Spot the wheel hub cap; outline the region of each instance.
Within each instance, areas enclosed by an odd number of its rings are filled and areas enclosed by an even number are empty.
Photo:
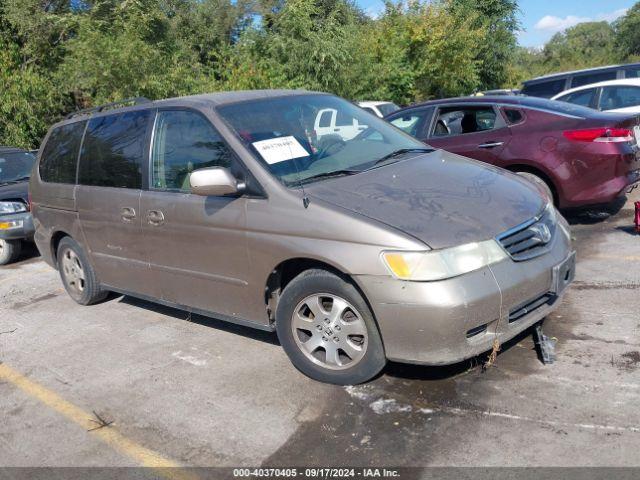
[[[297,345],[306,357],[314,363],[328,369],[339,370],[352,367],[362,359],[366,352],[368,337],[365,323],[361,315],[354,306],[341,297],[331,294],[316,294],[305,298],[295,308],[291,322],[293,335]]]

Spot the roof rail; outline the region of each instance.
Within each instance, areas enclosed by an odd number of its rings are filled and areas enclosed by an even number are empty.
[[[71,113],[66,116],[65,119],[70,119],[78,116],[101,112],[110,109],[122,106],[145,104],[146,103],[151,103],[151,100],[145,97],[134,97],[132,98],[125,99],[118,101],[109,103],[95,107],[79,110]]]

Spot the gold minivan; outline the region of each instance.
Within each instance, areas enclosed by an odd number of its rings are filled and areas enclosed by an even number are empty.
[[[86,306],[104,299],[110,290],[248,326],[275,332],[295,367],[314,379],[343,385],[364,382],[379,373],[388,360],[433,365],[454,363],[488,350],[496,339],[502,343],[544,318],[555,308],[574,274],[575,257],[570,244],[569,227],[544,192],[510,172],[429,147],[349,102],[329,94],[275,90],[209,94],[151,102],[143,99],[79,112],[52,127],[42,145],[30,184],[36,243],[45,261],[59,270],[65,288],[75,301]],[[325,127],[335,117],[336,127],[329,132]]]

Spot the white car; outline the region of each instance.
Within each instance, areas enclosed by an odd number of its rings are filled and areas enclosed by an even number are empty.
[[[640,78],[629,78],[624,79],[605,81],[591,84],[567,90],[560,93],[552,98],[552,100],[557,100],[605,111],[628,113],[640,113]]]
[[[381,118],[382,118],[396,111],[400,108],[392,102],[382,101],[362,101],[357,104],[362,108],[372,113]]]
[[[368,125],[360,124],[356,118],[343,118],[340,112],[332,108],[328,108],[319,110],[315,120],[314,127],[319,139],[329,135],[336,135],[345,141],[351,140],[368,127]]]

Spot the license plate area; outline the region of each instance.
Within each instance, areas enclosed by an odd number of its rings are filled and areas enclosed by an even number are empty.
[[[572,252],[570,256],[561,263],[553,268],[552,288],[552,292],[559,296],[575,278],[576,258],[576,252]]]

